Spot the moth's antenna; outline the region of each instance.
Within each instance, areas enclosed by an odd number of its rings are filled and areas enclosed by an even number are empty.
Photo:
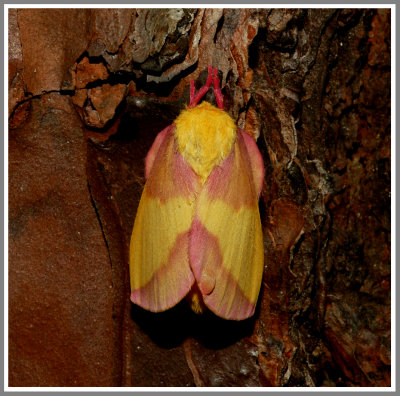
[[[214,92],[219,109],[223,110],[223,95],[220,88],[220,82],[217,75],[218,71],[218,70],[216,67],[213,71],[213,78]]]
[[[208,77],[206,82],[204,86],[199,90],[197,94],[195,94],[195,89],[193,80],[190,81],[190,102],[188,106],[188,108],[192,108],[196,106],[201,99],[206,93],[210,87],[213,80],[213,71],[211,66],[208,66]]]

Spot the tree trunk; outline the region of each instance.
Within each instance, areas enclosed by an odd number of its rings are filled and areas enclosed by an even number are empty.
[[[391,307],[390,220],[390,97],[390,41],[391,11],[383,9],[9,9],[9,386],[390,386]],[[130,236],[144,182],[144,159],[157,133],[170,124],[189,101],[189,80],[201,85],[206,80],[208,64],[219,69],[225,108],[239,126],[254,136],[265,161],[265,180],[259,204],[264,233],[265,271],[255,316],[242,322],[219,319],[209,312],[202,315],[193,314],[184,301],[168,311],[156,315],[131,304],[128,270]]]

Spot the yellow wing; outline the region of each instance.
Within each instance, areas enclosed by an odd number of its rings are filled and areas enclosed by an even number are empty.
[[[195,196],[199,186],[198,177],[186,163],[177,151],[174,136],[174,126],[170,126],[159,134],[148,154],[146,161],[146,174],[148,178],[140,201],[132,233],[130,247],[130,262],[131,300],[142,307],[154,312],[163,311],[175,305],[188,293],[194,282],[194,277],[189,264],[189,232],[193,218]]]
[[[190,244],[190,263],[205,304],[217,315],[227,319],[241,320],[251,316],[254,312],[261,284],[264,260],[263,237],[258,205],[258,200],[263,178],[262,158],[254,142],[247,134],[238,130],[237,138],[232,152],[219,167],[215,168],[208,178],[197,200],[194,221],[192,225]]]

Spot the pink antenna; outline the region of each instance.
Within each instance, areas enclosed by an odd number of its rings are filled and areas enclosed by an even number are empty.
[[[223,110],[223,95],[220,88],[220,82],[217,75],[218,71],[218,70],[216,67],[213,71],[213,78],[214,92],[219,109]]]
[[[213,69],[212,70],[212,66],[208,66],[208,77],[204,86],[195,94],[194,80],[190,80],[190,102],[187,108],[192,108],[196,106],[201,99],[207,92],[211,85],[212,82],[214,87],[214,92],[216,99],[218,107],[223,111],[223,96],[219,85],[220,82],[217,76],[218,70],[217,68]]]

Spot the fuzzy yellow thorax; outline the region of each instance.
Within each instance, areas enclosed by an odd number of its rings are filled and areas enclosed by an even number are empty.
[[[195,172],[199,175],[203,182],[207,179],[213,168],[218,165],[228,156],[231,151],[236,138],[236,126],[232,118],[225,112],[213,106],[207,102],[202,102],[200,105],[183,111],[174,122],[176,126],[175,133],[179,151]]]

